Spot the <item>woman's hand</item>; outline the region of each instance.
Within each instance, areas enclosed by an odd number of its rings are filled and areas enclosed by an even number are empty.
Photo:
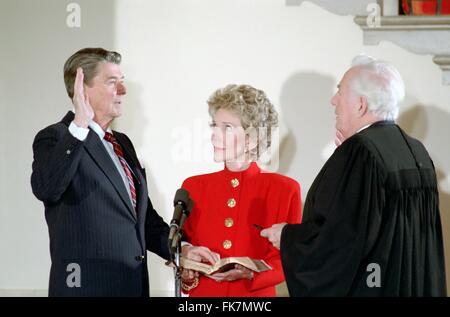
[[[242,265],[236,264],[234,268],[228,271],[220,273],[216,273],[209,276],[211,278],[217,281],[218,282],[227,281],[229,282],[241,279],[246,279],[250,280],[253,279],[253,272]]]

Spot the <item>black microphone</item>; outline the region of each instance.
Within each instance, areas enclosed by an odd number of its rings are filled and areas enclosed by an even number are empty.
[[[185,209],[183,209],[179,225],[179,229],[183,228],[184,223],[187,217],[189,216],[194,204],[192,200],[188,198],[188,202]],[[180,237],[178,234],[174,236],[172,242],[170,246],[172,252],[174,253],[176,250]]]
[[[174,210],[173,217],[170,223],[170,229],[168,241],[169,245],[170,246],[175,235],[179,230],[182,217],[183,214],[190,201],[188,192],[185,189],[181,188],[176,191],[174,202]]]

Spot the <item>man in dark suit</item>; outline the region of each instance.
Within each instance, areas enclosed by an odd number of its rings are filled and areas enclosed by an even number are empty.
[[[126,135],[109,129],[112,121],[121,115],[126,89],[123,82],[124,78],[120,68],[121,55],[101,48],[85,48],[72,55],[64,64],[64,77],[67,93],[73,101],[75,113],[69,112],[61,121],[42,130],[37,135],[33,144],[34,159],[31,183],[34,195],[44,203],[46,220],[49,228],[51,264],[49,288],[49,296],[149,296],[149,289],[146,250],[151,251],[166,259],[170,257],[167,246],[168,226],[154,209],[148,196],[145,170],[141,167],[132,143]]]

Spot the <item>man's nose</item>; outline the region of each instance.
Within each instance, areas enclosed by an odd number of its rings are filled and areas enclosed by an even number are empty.
[[[120,95],[125,95],[127,91],[126,86],[122,83],[118,83],[117,92]]]

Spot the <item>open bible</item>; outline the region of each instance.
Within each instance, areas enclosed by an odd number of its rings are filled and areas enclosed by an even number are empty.
[[[272,270],[272,267],[263,260],[258,260],[247,257],[229,257],[227,258],[223,258],[218,261],[213,265],[205,263],[201,263],[197,262],[184,258],[180,258],[180,263],[181,267],[201,272],[205,274],[209,275],[220,272],[225,272],[229,270],[234,269],[235,264],[239,264],[255,272],[262,272]]]

